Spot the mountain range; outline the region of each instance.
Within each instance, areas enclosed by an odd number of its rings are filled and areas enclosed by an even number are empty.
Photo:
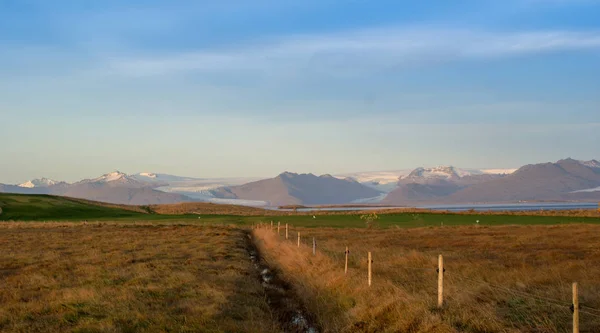
[[[0,184],[0,192],[59,195],[120,204],[146,205],[197,201],[255,206],[312,205],[360,203],[375,203],[387,205],[409,205],[487,203],[507,203],[529,201],[600,201],[600,164],[597,160],[581,161],[568,158],[552,163],[529,164],[517,169],[465,169],[448,166],[377,172],[361,172],[337,175],[319,175],[284,172],[273,178],[266,179],[248,178],[196,178],[146,172],[130,175],[116,171],[98,177],[70,183],[43,178],[31,180],[18,185]]]
[[[301,174],[285,172],[274,178],[261,180],[242,185],[222,188],[213,191],[214,195],[218,197],[232,199],[265,200],[272,206],[295,204],[299,205],[340,204],[348,203],[355,200],[379,196],[382,192],[362,184],[351,178],[340,179],[327,174],[319,176],[311,174]]]

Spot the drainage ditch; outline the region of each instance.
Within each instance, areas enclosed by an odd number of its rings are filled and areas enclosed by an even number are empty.
[[[269,267],[261,256],[259,251],[254,242],[252,234],[248,231],[247,236],[248,247],[247,247],[249,256],[256,271],[256,275],[260,280],[265,291],[268,303],[272,311],[276,316],[281,328],[286,332],[318,333],[320,331],[317,327],[315,318],[307,311],[289,283],[282,279],[276,271]]]

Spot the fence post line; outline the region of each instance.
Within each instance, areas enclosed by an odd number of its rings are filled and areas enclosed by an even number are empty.
[[[316,241],[314,236],[313,239],[313,255],[316,255]]]
[[[368,286],[371,286],[372,280],[372,256],[371,252],[368,252]]]
[[[440,253],[438,261],[438,308],[441,308],[443,305],[443,278],[444,268],[443,257]]]
[[[573,333],[579,333],[579,310],[578,291],[578,287],[577,282],[574,282],[572,286],[573,292],[573,302],[572,306],[573,312]]]
[[[300,232],[298,232],[298,237],[297,246],[300,247]]]
[[[347,275],[348,267],[348,259],[349,251],[348,246],[346,246],[345,257],[345,275]]]
[[[288,225],[286,222],[286,228],[285,235],[286,241],[288,238],[288,232],[289,228],[288,230]]]
[[[278,221],[277,230],[279,237],[280,235],[280,221]]]

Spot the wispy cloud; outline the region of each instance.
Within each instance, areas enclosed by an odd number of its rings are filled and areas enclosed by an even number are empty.
[[[600,48],[600,32],[547,31],[495,32],[434,28],[392,29],[373,29],[321,35],[292,35],[239,47],[232,46],[228,48],[216,49],[204,49],[196,51],[157,56],[144,54],[125,57],[114,57],[107,60],[107,72],[114,74],[139,76],[168,74],[193,71],[204,72],[243,71],[260,72],[264,74],[294,74],[314,72],[324,74],[349,75],[392,67],[416,65],[434,62],[470,59],[504,57],[540,53]]]

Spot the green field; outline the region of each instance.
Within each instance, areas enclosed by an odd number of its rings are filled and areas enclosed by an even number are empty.
[[[507,215],[489,215],[485,214],[479,215],[446,214],[432,213],[421,213],[417,214],[409,213],[398,213],[394,214],[380,214],[376,225],[380,227],[422,227],[441,226],[476,225],[476,221],[479,220],[479,225],[502,225],[543,224],[550,225],[555,224],[578,223],[600,223],[600,218],[594,217],[572,217],[550,216],[529,216]],[[317,215],[315,219],[311,216],[283,216],[267,218],[268,223],[272,220],[276,222],[289,223],[295,226],[310,227],[365,227],[365,222],[357,215]],[[265,221],[265,218],[254,219]]]
[[[6,221],[10,220],[19,221],[71,221],[94,220],[140,220],[169,219],[174,217],[152,214],[145,212],[140,208],[126,209],[116,206],[88,201],[56,196],[42,195],[31,195],[0,193],[0,221]],[[140,211],[132,210],[136,209]]]
[[[298,215],[278,216],[274,214],[262,216],[205,215],[199,214],[177,215],[163,215],[145,211],[139,207],[134,207],[130,209],[98,203],[62,197],[42,195],[25,195],[0,193],[0,221],[117,221],[128,222],[139,221],[192,222],[200,224],[248,225],[262,222],[269,223],[273,220],[275,225],[279,222],[301,227],[349,227],[356,228],[365,227],[364,221],[357,215],[340,214],[336,215]],[[432,213],[395,213],[393,214],[380,214],[376,226],[381,227],[419,227],[440,226],[475,225],[477,220],[481,226],[504,225],[545,224],[588,223],[600,223],[600,218],[594,217],[529,216],[476,214],[472,215]]]

